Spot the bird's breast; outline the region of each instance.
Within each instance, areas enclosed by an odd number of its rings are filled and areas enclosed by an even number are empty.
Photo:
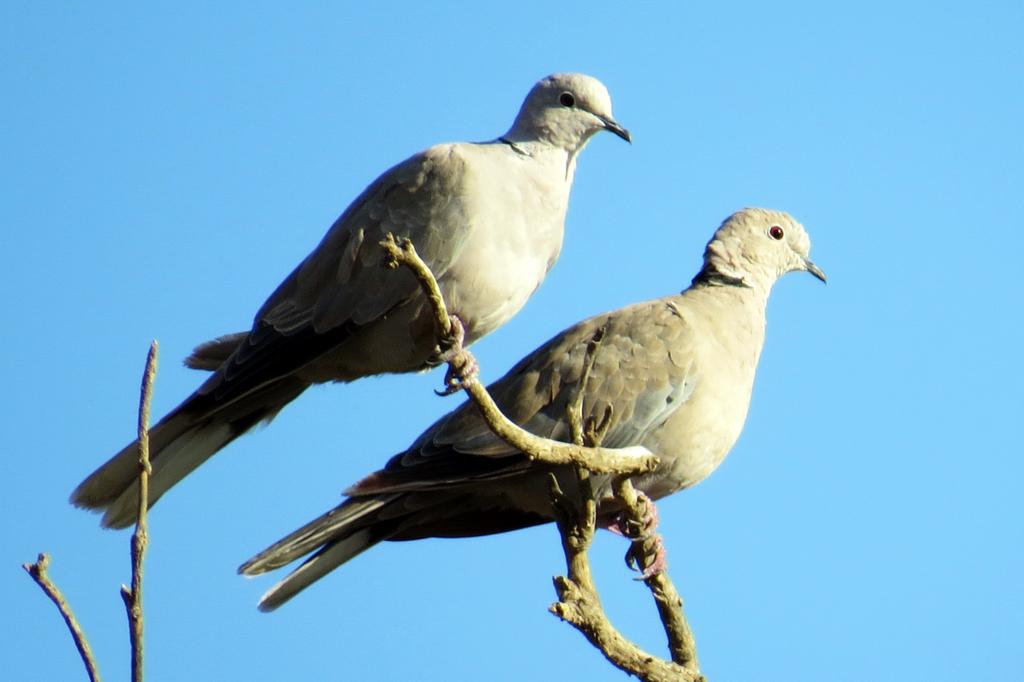
[[[688,400],[668,419],[646,437],[643,444],[661,457],[662,467],[640,485],[653,497],[662,497],[683,488],[697,484],[708,476],[721,464],[740,436],[746,419],[763,338],[763,317],[745,314],[747,306],[730,301],[709,301],[689,308],[694,318],[703,317],[693,326],[700,331],[689,350],[692,359],[694,388]],[[752,317],[757,321],[752,325],[741,322]]]
[[[474,216],[466,241],[453,265],[442,278],[440,284],[449,307],[466,324],[468,340],[473,341],[500,327],[518,312],[540,285],[557,258],[562,246],[570,183],[564,179],[564,164],[560,173],[557,163],[549,163],[532,158],[503,158],[505,172],[481,172],[480,164],[473,165],[466,178],[465,215]]]

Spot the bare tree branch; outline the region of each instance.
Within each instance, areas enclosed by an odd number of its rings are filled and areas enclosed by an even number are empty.
[[[674,585],[664,571],[643,579],[652,593],[667,635],[669,648],[673,661],[691,672],[699,673],[699,666],[697,658],[695,638],[683,614],[683,603]],[[631,521],[639,525],[643,523],[645,501],[639,497],[629,478],[622,477],[614,482],[614,494],[622,503]],[[647,567],[642,558],[649,556],[650,547],[644,546],[651,538],[638,538],[633,540],[634,548],[633,556],[640,557],[641,571]]]
[[[132,574],[132,587],[122,585],[120,592],[126,608],[129,621],[129,632],[132,654],[131,673],[133,682],[141,682],[143,678],[143,621],[142,598],[143,561],[148,541],[146,515],[148,504],[148,486],[150,473],[148,427],[150,416],[152,386],[156,371],[158,348],[157,342],[153,340],[148,353],[141,388],[138,422],[139,456],[139,513],[131,544]],[[41,552],[35,564],[23,564],[24,568],[56,605],[69,629],[85,666],[91,682],[99,682],[100,678],[97,666],[85,636],[61,592],[49,578],[47,572],[49,556]]]
[[[132,574],[131,587],[121,585],[121,595],[127,611],[132,658],[131,665],[131,682],[143,682],[144,623],[143,612],[143,562],[149,539],[147,517],[149,478],[152,472],[149,457],[149,427],[152,387],[157,367],[158,343],[154,340],[151,344],[147,357],[141,388],[138,422],[139,462],[139,489],[137,522],[131,541]]]
[[[694,638],[682,612],[682,600],[664,572],[644,578],[654,597],[668,638],[672,662],[649,654],[621,635],[605,616],[592,576],[587,554],[595,532],[597,505],[590,472],[614,474],[614,492],[629,520],[641,528],[644,524],[646,502],[633,489],[629,476],[656,468],[658,459],[643,447],[612,449],[598,447],[611,421],[611,409],[599,419],[583,420],[583,394],[604,330],[600,328],[588,344],[581,381],[566,410],[573,441],[572,445],[540,438],[518,427],[501,413],[483,386],[471,377],[463,377],[461,372],[476,365],[468,351],[457,347],[448,360],[453,373],[462,377],[461,386],[470,395],[494,433],[529,458],[555,465],[571,465],[576,473],[576,497],[563,493],[554,474],[550,478],[550,495],[566,559],[568,576],[553,578],[559,601],[550,607],[551,612],[575,627],[618,668],[650,682],[702,682],[706,679],[699,673]],[[439,338],[457,343],[456,331],[434,276],[407,239],[398,241],[390,234],[381,244],[388,255],[387,266],[395,268],[403,264],[414,272],[434,309]],[[645,569],[650,556],[649,537],[636,537],[631,551]]]
[[[57,586],[52,582],[47,573],[50,557],[44,553],[40,553],[35,564],[24,563],[23,567],[57,607],[67,626],[72,636],[91,682],[100,682],[100,676],[96,662],[85,635],[65,598]]]
[[[506,418],[483,386],[478,381],[467,379],[462,382],[463,387],[480,410],[494,433],[505,442],[521,451],[529,458],[554,465],[579,464],[596,473],[642,473],[654,470],[657,465],[657,458],[641,445],[620,449],[598,448],[583,448],[577,445],[547,440],[526,431]],[[437,284],[429,269],[416,253],[409,239],[398,241],[390,234],[381,244],[388,255],[387,266],[395,268],[401,265],[410,268],[419,280],[434,310],[440,338],[449,340],[454,334],[454,328]],[[461,349],[449,363],[456,372],[474,364],[468,351]]]
[[[554,582],[560,601],[550,608],[553,613],[578,629],[614,666],[647,682],[688,682],[705,679],[678,665],[647,653],[621,635],[607,619],[595,590],[568,577],[555,577]]]

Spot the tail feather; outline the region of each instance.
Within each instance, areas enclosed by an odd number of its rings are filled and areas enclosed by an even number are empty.
[[[376,534],[374,528],[365,528],[356,531],[345,539],[331,543],[304,561],[301,566],[289,573],[287,578],[266,591],[259,601],[259,610],[266,612],[277,608],[342,564],[388,538]]]
[[[367,517],[395,499],[397,495],[386,496],[362,498],[353,498],[306,524],[253,557],[239,567],[238,572],[244,575],[253,576],[281,567],[314,550],[337,539],[351,534],[356,530],[367,527],[376,521],[376,516]]]
[[[153,506],[164,493],[247,429],[239,430],[229,423],[207,421],[196,425],[184,425],[185,420],[181,414],[170,416],[151,432],[150,455],[152,470],[148,493],[149,507]],[[106,528],[124,528],[135,522],[138,512],[138,470],[139,445],[137,440],[127,446],[83,481],[72,494],[71,501],[76,506],[105,512],[101,522]]]
[[[150,432],[150,459],[152,467],[149,490],[150,508],[166,492],[226,445],[262,421],[269,421],[288,403],[302,393],[308,385],[295,378],[272,384],[225,407],[213,405],[204,409],[203,405],[209,401],[209,397],[195,394],[161,420]],[[123,449],[84,480],[71,495],[72,505],[105,512],[101,525],[111,528],[125,528],[136,521],[138,509],[138,467],[139,445],[137,439]]]
[[[259,603],[261,612],[275,609],[340,565],[380,542],[389,539],[397,528],[396,519],[390,518],[382,519],[382,510],[401,496],[397,494],[349,499],[334,509],[303,526],[246,562],[237,570],[244,575],[253,576],[285,565],[309,552],[317,551],[285,578],[264,594]]]
[[[387,539],[387,535],[380,535],[375,528],[364,528],[342,539],[329,543],[281,581],[275,585],[261,597],[258,607],[260,611],[267,612],[274,610],[295,596],[300,592],[333,570],[383,540]]]
[[[90,509],[103,509],[116,501],[123,491],[137,479],[139,472],[139,443],[136,439],[98,468],[77,486],[71,496],[71,503],[77,506]],[[161,452],[194,427],[180,410],[176,410],[164,418],[149,431],[150,460],[156,467]]]
[[[188,430],[161,452],[153,462],[148,492],[148,499],[150,508],[171,488],[245,431],[238,431],[232,424],[213,422]],[[133,524],[138,517],[138,494],[139,482],[136,474],[116,499],[107,506],[101,524],[109,528],[124,528]]]
[[[540,515],[514,508],[493,508],[468,501],[460,495],[399,493],[350,498],[339,506],[295,531],[248,561],[239,568],[240,573],[251,576],[280,567],[310,552],[315,552],[287,576],[264,594],[259,603],[259,609],[264,612],[274,610],[333,570],[380,542],[418,539],[429,537],[460,537],[498,533],[551,521]]]
[[[185,366],[193,369],[209,371],[214,371],[220,368],[231,356],[242,342],[249,336],[249,332],[241,332],[221,336],[215,339],[203,343],[196,347],[184,362]]]
[[[454,485],[448,491],[400,492],[351,497],[334,509],[313,520],[247,561],[238,569],[241,574],[252,576],[278,568],[312,552],[302,564],[264,594],[259,603],[260,611],[274,610],[331,571],[382,541],[397,541],[436,537],[464,537],[498,533],[552,521],[549,516],[520,506],[515,499],[508,499],[500,485],[488,491],[471,484],[467,486]],[[546,477],[535,476],[538,492],[546,490]]]

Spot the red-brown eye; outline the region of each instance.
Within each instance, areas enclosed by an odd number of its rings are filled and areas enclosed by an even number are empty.
[[[784,236],[784,232],[782,228],[776,225],[769,228],[769,234],[773,239],[777,240],[781,240]]]

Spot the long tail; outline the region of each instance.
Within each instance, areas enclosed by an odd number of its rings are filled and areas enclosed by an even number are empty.
[[[400,496],[400,493],[363,498],[352,498],[333,510],[312,521],[284,538],[246,562],[238,570],[243,575],[254,576],[280,567],[318,548],[316,552],[291,573],[265,593],[259,603],[259,609],[266,612],[277,608],[329,572],[380,542],[390,538],[396,526],[393,522],[380,520],[378,511]]]
[[[296,399],[309,385],[295,378],[286,378],[269,385],[225,407],[205,407],[210,403],[209,396],[194,394],[161,420],[150,432],[150,459],[153,470],[149,486],[149,504],[150,508],[166,492],[226,445],[262,421],[269,421],[288,403]],[[71,502],[79,507],[105,511],[101,524],[110,528],[125,528],[136,521],[138,510],[138,440],[128,445],[90,475],[72,493]]]
[[[480,497],[480,488],[471,483],[472,492],[467,494],[466,486],[457,484],[448,489],[416,492],[384,491],[350,498],[336,508],[303,526],[246,562],[239,569],[239,574],[254,576],[280,567],[313,552],[302,564],[264,594],[259,603],[260,611],[274,610],[331,571],[382,541],[414,540],[430,537],[469,537],[504,532],[547,522],[551,518],[518,508],[514,500],[507,499],[500,486]],[[535,479],[546,487],[547,477],[539,474]]]

